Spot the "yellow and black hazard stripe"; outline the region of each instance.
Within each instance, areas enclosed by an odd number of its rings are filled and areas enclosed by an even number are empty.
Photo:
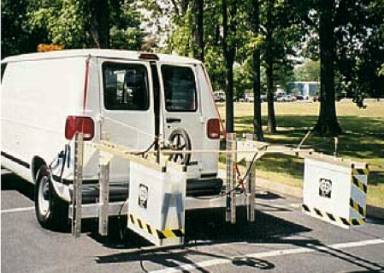
[[[323,211],[317,208],[309,208],[306,204],[302,204],[302,206],[303,210],[309,213],[314,214],[321,218],[323,218],[332,222],[336,222],[341,223],[347,226],[355,226],[363,224],[365,222],[364,218],[352,218],[348,219],[343,217],[336,216],[331,213]]]
[[[367,176],[369,172],[368,168],[353,168],[352,171],[352,184],[354,185],[361,191],[365,194],[367,193],[367,184],[362,181],[362,176]],[[363,179],[366,181],[367,178]]]
[[[137,226],[144,231],[159,239],[164,239],[180,237],[184,237],[184,230],[182,229],[169,229],[159,230],[154,228],[140,219],[136,217],[132,214],[129,214],[129,219],[131,223]]]
[[[369,171],[368,168],[353,168],[352,170],[352,174],[355,175],[368,175]]]
[[[360,214],[363,217],[367,216],[366,215],[366,209],[364,208],[358,203],[351,198],[350,199],[350,207]]]
[[[352,184],[354,185],[365,194],[367,193],[367,185],[365,184],[361,181],[355,176],[352,176]]]

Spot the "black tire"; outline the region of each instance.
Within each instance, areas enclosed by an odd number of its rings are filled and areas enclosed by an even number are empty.
[[[36,217],[38,221],[41,226],[47,229],[61,231],[66,231],[68,227],[68,204],[57,195],[50,180],[49,170],[46,165],[42,165],[38,171],[36,176],[35,195],[35,209]]]

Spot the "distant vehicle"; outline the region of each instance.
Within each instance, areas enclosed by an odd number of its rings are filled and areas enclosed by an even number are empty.
[[[226,98],[225,93],[224,91],[221,90],[213,92],[215,102],[221,102],[225,101]]]
[[[244,101],[247,102],[254,102],[254,94],[252,93],[245,93],[244,96]]]
[[[267,95],[261,95],[260,97],[262,102],[267,102]]]
[[[244,102],[254,102],[254,97],[253,93],[245,93],[244,96]],[[262,102],[266,102],[267,100],[267,95],[261,95],[260,97],[260,101]]]
[[[296,101],[296,97],[292,95],[285,95],[277,98],[277,102],[291,102]]]

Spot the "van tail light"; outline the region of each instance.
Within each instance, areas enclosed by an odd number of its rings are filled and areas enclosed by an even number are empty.
[[[83,139],[86,140],[91,140],[94,136],[94,122],[90,117],[78,116],[68,116],[66,120],[65,131],[65,138],[69,140],[71,140],[77,132],[82,133],[83,133]]]
[[[220,137],[220,123],[219,119],[209,119],[207,123],[207,134],[208,138],[213,139],[219,139]]]

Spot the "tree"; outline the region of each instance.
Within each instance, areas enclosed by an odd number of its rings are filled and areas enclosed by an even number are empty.
[[[91,35],[94,45],[98,48],[108,48],[110,44],[110,22],[109,18],[110,14],[110,6],[107,0],[87,0],[86,5],[87,11],[89,15],[89,31]]]
[[[346,0],[341,0],[336,11],[335,19],[336,31],[335,29],[336,44],[336,67],[338,74],[336,86],[340,92],[344,93],[349,97],[353,97],[358,106],[362,106],[364,97],[368,96],[379,97],[384,95],[384,77],[379,75],[377,72],[384,60],[384,50],[382,46],[384,38],[384,23],[383,19],[384,7],[384,2],[380,1],[356,0],[358,1]]]
[[[233,65],[235,60],[236,48],[236,26],[237,2],[233,0],[222,0],[222,15],[223,37],[222,43],[225,62],[226,74],[225,81],[226,79],[226,132],[234,132],[234,118],[233,95],[234,91],[233,78]]]
[[[32,31],[42,32],[46,33],[46,43],[51,43],[61,45],[65,48],[81,48],[86,46],[87,44],[85,24],[85,15],[83,9],[83,2],[79,2],[75,0],[53,0],[48,2],[39,0],[31,0],[29,3],[27,18],[26,23]]]
[[[263,141],[264,139],[262,127],[261,106],[261,78],[260,67],[261,63],[260,58],[260,44],[255,43],[252,54],[253,82],[254,105],[253,112],[253,123],[254,133],[258,141]],[[254,37],[259,38],[260,32],[260,5],[259,0],[251,0],[251,11],[250,20],[252,33]]]
[[[290,57],[295,56],[300,45],[301,40],[304,35],[300,16],[301,12],[295,5],[301,6],[299,1],[278,0],[265,0],[261,6],[261,21],[262,25],[261,29],[264,37],[264,42],[262,48],[262,65],[265,67],[267,92],[268,114],[268,130],[271,134],[276,132],[276,120],[274,106],[274,94],[276,81],[286,85],[287,78],[291,78],[294,60]]]
[[[204,61],[204,0],[194,0],[193,3],[194,25],[193,31],[194,41],[193,52],[194,57],[202,61]]]
[[[7,26],[6,30],[2,29],[3,37],[2,42],[3,46],[2,50],[3,56],[22,53],[35,52],[39,44],[53,44],[61,46],[68,49],[73,48],[78,48],[95,47],[104,48],[108,47],[130,49],[140,49],[143,39],[144,34],[140,27],[141,22],[140,18],[140,14],[133,5],[134,0],[100,0],[94,1],[88,0],[84,1],[70,0],[53,0],[49,1],[41,0],[24,0],[20,1],[2,1],[3,26]]]
[[[266,25],[266,35],[265,42],[266,46],[265,57],[266,75],[267,79],[267,92],[268,114],[268,130],[271,134],[276,132],[276,120],[274,108],[274,85],[273,78],[274,62],[273,41],[273,37],[272,37],[275,27],[273,23],[274,19],[272,13],[274,6],[274,0],[267,0]]]
[[[299,66],[295,68],[294,73],[294,77],[296,81],[320,81],[320,63],[319,61],[307,60],[304,64]]]
[[[319,30],[320,52],[320,111],[317,123],[313,130],[322,135],[337,135],[341,133],[341,128],[337,120],[335,104],[335,73],[334,69],[335,59],[335,26],[334,22],[335,10],[335,4],[334,0],[321,0],[319,3]]]

